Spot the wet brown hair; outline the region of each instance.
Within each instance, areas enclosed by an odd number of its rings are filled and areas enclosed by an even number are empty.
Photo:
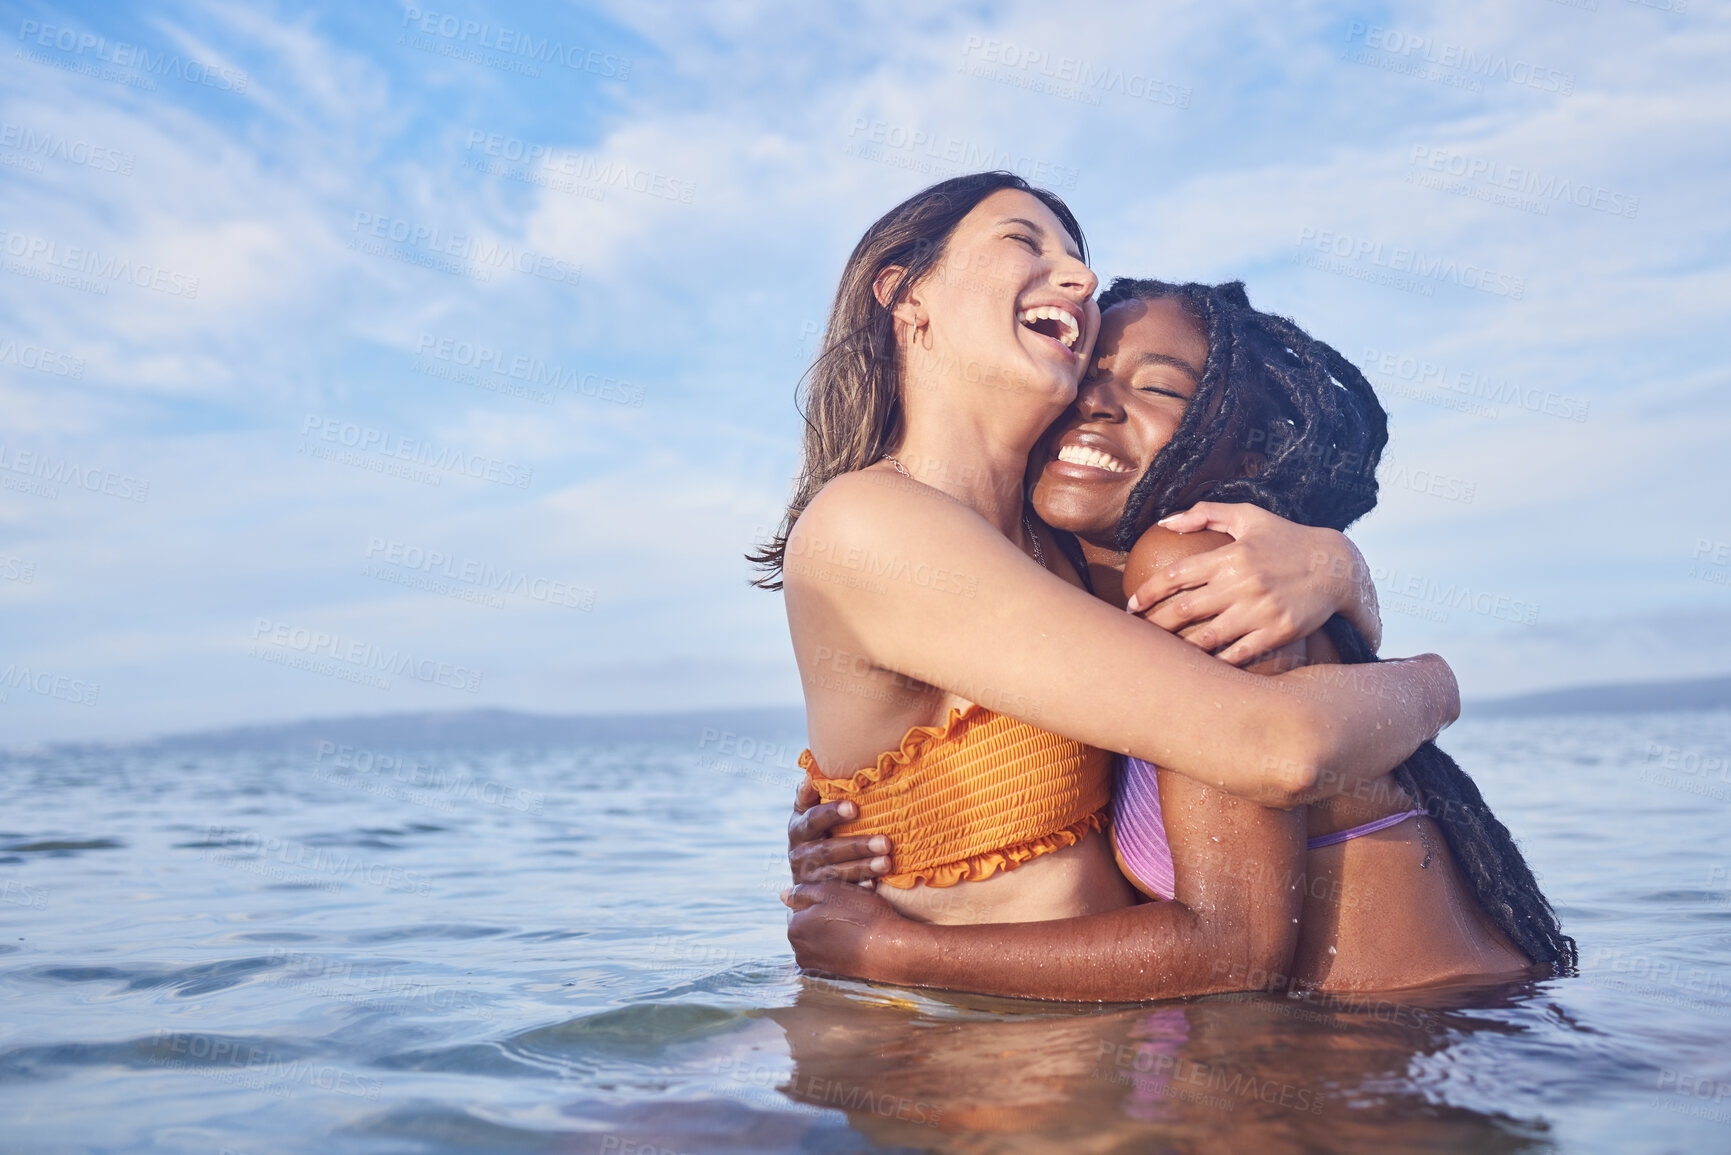
[[[804,377],[801,410],[806,425],[801,466],[786,513],[774,537],[746,558],[761,572],[751,584],[766,589],[780,589],[787,538],[807,505],[829,481],[877,462],[898,443],[902,435],[901,363],[892,310],[910,288],[938,267],[954,229],[985,197],[1009,189],[1033,195],[1055,214],[1087,261],[1086,240],[1072,212],[1059,197],[1008,171],[990,171],[951,178],[920,191],[883,215],[863,234],[844,267],[819,355]],[[903,268],[886,305],[879,301],[873,288],[884,269]]]

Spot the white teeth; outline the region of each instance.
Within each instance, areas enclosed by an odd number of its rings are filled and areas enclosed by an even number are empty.
[[[1111,472],[1124,473],[1131,471],[1131,466],[1101,451],[1080,445],[1067,445],[1060,448],[1057,456],[1059,460],[1069,463],[1104,469]]]
[[[1080,333],[1077,321],[1069,311],[1053,306],[1036,306],[1024,310],[1018,315],[1022,324],[1031,325],[1035,320],[1048,319],[1059,321],[1063,328],[1063,335],[1059,338],[1065,346],[1073,350],[1078,345]]]

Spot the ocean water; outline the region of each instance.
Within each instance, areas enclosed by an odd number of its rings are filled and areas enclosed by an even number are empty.
[[[1242,995],[1129,1007],[1072,1006],[911,992],[801,977],[791,963],[779,902],[797,733],[511,749],[37,752],[0,759],[0,1149],[9,1152],[556,1152],[1151,1151],[1731,1151],[1731,713],[1463,721],[1443,738],[1518,836],[1582,951],[1578,978],[1342,1002]]]

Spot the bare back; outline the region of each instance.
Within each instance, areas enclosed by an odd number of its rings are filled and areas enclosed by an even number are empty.
[[[1525,970],[1531,964],[1485,916],[1433,820],[1420,816],[1381,831],[1305,852],[1299,886],[1304,898],[1299,938],[1289,978],[1296,985],[1331,990],[1387,990],[1478,976],[1505,976]],[[1235,846],[1226,856],[1209,843],[1222,830],[1242,830],[1247,838],[1290,839],[1296,835],[1273,824],[1248,822],[1249,802],[1162,770],[1158,778],[1163,810],[1175,862],[1203,870],[1227,869],[1249,851],[1256,860],[1280,861],[1276,850]],[[1362,783],[1352,794],[1333,797],[1307,807],[1306,836],[1313,839],[1413,809],[1417,805],[1388,774]],[[1181,535],[1154,526],[1138,542],[1125,567],[1125,586],[1133,589],[1161,566],[1225,543],[1225,535],[1205,532]],[[1339,663],[1339,653],[1321,632],[1279,650],[1249,668],[1270,675],[1302,665]]]

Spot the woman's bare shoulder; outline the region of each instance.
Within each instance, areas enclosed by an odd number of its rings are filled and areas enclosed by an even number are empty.
[[[881,509],[899,509],[911,502],[969,512],[966,507],[941,491],[886,468],[869,467],[839,475],[823,486],[813,498],[802,517],[815,513],[820,516],[847,515]]]
[[[1128,556],[1124,571],[1124,588],[1128,591],[1137,589],[1162,566],[1230,544],[1234,539],[1228,534],[1206,530],[1180,534],[1155,524],[1142,534]]]
[[[841,475],[824,486],[801,514],[788,538],[785,572],[791,588],[811,579],[833,587],[836,583],[835,569],[881,568],[901,562],[950,565],[963,555],[991,557],[993,545],[1007,545],[975,511],[940,491],[887,470],[867,469]]]
[[[920,537],[937,530],[952,530],[959,524],[986,526],[985,522],[970,508],[939,490],[884,469],[867,469],[846,473],[828,482],[813,498],[796,523],[789,543],[799,537],[864,545],[881,544],[885,534],[900,540]]]

